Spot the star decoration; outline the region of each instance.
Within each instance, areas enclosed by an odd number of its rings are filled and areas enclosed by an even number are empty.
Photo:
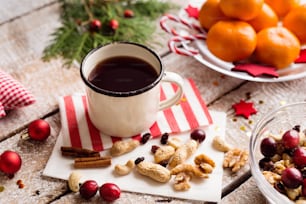
[[[245,117],[247,120],[251,114],[253,114],[257,113],[257,110],[253,107],[253,103],[252,102],[248,103],[243,100],[240,100],[240,102],[233,105],[232,106],[235,110],[235,114],[236,116],[240,115]]]
[[[234,71],[238,71],[245,72],[255,77],[264,75],[272,77],[277,77],[279,76],[277,72],[276,71],[277,69],[273,67],[260,65],[256,64],[253,64],[250,63],[246,64],[239,64],[235,65],[235,67],[230,70]]]
[[[306,49],[302,49],[300,52],[300,53],[299,57],[295,60],[295,63],[306,63]]]
[[[199,12],[198,8],[194,7],[189,4],[187,8],[185,8],[185,10],[188,14],[189,17],[193,18],[198,19]]]

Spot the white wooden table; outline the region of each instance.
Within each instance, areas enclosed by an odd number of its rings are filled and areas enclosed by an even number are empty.
[[[80,203],[85,202],[77,195],[70,192],[65,181],[42,176],[42,172],[52,151],[61,127],[57,97],[67,95],[84,89],[83,85],[79,76],[79,70],[75,67],[68,69],[63,67],[63,62],[60,58],[45,62],[41,60],[43,50],[51,38],[50,34],[60,25],[59,16],[59,3],[54,0],[26,0],[20,1],[14,0],[8,1],[0,0],[0,69],[10,74],[18,80],[34,94],[37,100],[35,104],[25,108],[10,112],[6,117],[0,120],[0,152],[10,149],[18,152],[22,157],[23,162],[21,170],[11,179],[0,172],[0,185],[5,187],[4,191],[0,193],[0,203]],[[221,74],[206,67],[191,57],[183,57],[169,52],[166,44],[167,36],[159,29],[155,35],[160,37],[160,47],[156,48],[168,70],[177,72],[187,78],[192,78],[198,86],[201,94],[208,106],[209,110],[223,111],[227,113],[226,139],[230,144],[248,150],[249,135],[257,120],[266,113],[283,104],[300,101],[305,101],[306,78],[286,82],[274,83],[261,83],[246,81]],[[250,173],[249,165],[247,165],[235,175],[225,169],[223,177],[223,188],[222,203],[228,204],[259,203],[266,203],[264,198],[257,187]],[[20,141],[20,136],[30,122],[39,118],[43,118],[51,124],[52,130],[51,135],[46,142],[38,145],[36,142]],[[240,99],[251,100],[257,108],[258,112],[247,120],[242,117],[236,117],[232,105],[240,101]],[[154,203],[162,197],[134,193],[123,192],[121,198],[114,203]],[[201,203],[192,201],[175,199],[171,199],[171,203]],[[21,178],[26,186],[20,190],[15,182]],[[97,197],[92,200],[92,203],[100,203],[101,199]]]

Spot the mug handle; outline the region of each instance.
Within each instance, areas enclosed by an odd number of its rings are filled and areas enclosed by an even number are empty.
[[[182,97],[183,95],[183,86],[184,82],[183,78],[179,75],[173,72],[169,72],[165,71],[162,80],[162,82],[167,82],[176,84],[178,87],[178,88],[175,93],[171,98],[161,101],[159,105],[159,110],[163,110],[172,106],[178,103]]]

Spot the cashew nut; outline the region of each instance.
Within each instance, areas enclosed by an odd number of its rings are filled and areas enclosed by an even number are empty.
[[[154,155],[154,159],[155,163],[159,163],[158,164],[164,161],[168,161],[173,155],[175,153],[175,149],[171,146],[167,146],[169,145],[166,146],[162,146],[156,150],[156,151]]]
[[[124,140],[115,142],[112,146],[110,150],[110,154],[113,156],[119,156],[124,154],[130,152],[140,145],[140,142],[137,140],[129,139],[131,140]]]
[[[136,164],[136,168],[139,173],[152,179],[159,182],[165,183],[169,181],[171,177],[170,172],[168,169],[158,164],[153,163],[151,162],[141,161],[140,163]]]
[[[212,144],[215,149],[222,152],[227,152],[232,148],[219,136],[215,136],[213,139]]]
[[[198,142],[194,140],[190,140],[188,141],[177,149],[174,154],[172,158],[169,163],[169,167],[172,168],[173,168],[178,165],[184,163],[196,150],[198,146]]]
[[[114,169],[115,173],[117,173],[117,174],[122,176],[125,175],[129,174],[133,169],[135,166],[134,161],[132,160],[128,160],[130,161],[127,161],[125,165],[123,165],[117,164]]]
[[[79,184],[81,176],[81,174],[79,172],[75,171],[73,171],[69,176],[68,181],[68,185],[69,189],[73,192],[78,192],[79,190]]]

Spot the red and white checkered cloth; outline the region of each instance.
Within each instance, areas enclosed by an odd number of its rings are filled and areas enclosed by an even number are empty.
[[[59,103],[63,137],[63,146],[69,146],[93,149],[97,151],[101,151],[110,148],[114,142],[123,139],[121,138],[108,136],[101,133],[94,127],[89,118],[87,110],[87,103],[86,96],[80,94],[78,95],[66,96],[59,99]],[[149,130],[132,137],[134,139],[140,139],[144,133],[151,133],[152,137],[155,138],[160,136],[164,133],[177,133],[187,131],[202,126],[206,126],[212,124],[212,119],[204,102],[193,80],[189,79],[185,79],[184,88],[184,95],[180,102],[180,103],[162,111],[158,112],[157,120]],[[168,83],[162,83],[161,90],[161,100],[162,100],[174,94],[177,87],[175,85]]]
[[[0,118],[6,116],[6,112],[4,111],[11,110],[29,105],[34,103],[35,99],[33,95],[28,91],[25,88],[22,84],[14,79],[9,75],[6,73],[0,70]]]

